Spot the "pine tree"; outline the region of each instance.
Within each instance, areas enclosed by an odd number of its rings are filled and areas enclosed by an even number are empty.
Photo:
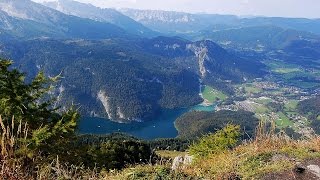
[[[65,112],[61,113],[57,113],[57,109],[52,107],[54,100],[47,93],[54,88],[53,84],[57,81],[58,77],[52,78],[46,78],[43,72],[41,72],[29,83],[26,82],[25,74],[16,69],[11,69],[10,67],[13,62],[8,60],[0,59],[0,115],[3,120],[4,126],[11,126],[11,120],[13,116],[17,127],[20,123],[28,127],[27,138],[23,141],[27,141],[27,149],[18,151],[19,152],[23,152],[31,158],[36,153],[41,153],[47,155],[55,156],[60,152],[65,152],[66,146],[74,136],[79,116],[77,112],[71,108]]]

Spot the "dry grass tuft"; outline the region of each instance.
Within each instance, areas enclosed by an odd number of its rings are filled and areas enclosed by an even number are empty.
[[[239,145],[232,149],[223,150],[210,154],[205,157],[200,157],[195,160],[192,165],[187,166],[178,171],[170,171],[171,163],[167,162],[154,165],[149,164],[133,166],[121,170],[99,171],[96,169],[88,169],[82,166],[77,166],[66,164],[61,164],[58,157],[52,163],[42,164],[38,164],[30,169],[30,165],[25,163],[23,157],[29,155],[22,149],[27,149],[28,144],[26,142],[28,131],[27,125],[20,122],[16,126],[14,117],[11,119],[10,126],[5,126],[2,118],[0,116],[0,136],[1,140],[0,169],[0,179],[21,180],[35,179],[44,180],[68,179],[71,180],[79,179],[102,180],[121,180],[126,179],[130,180],[143,179],[237,179],[258,179],[267,173],[283,171],[294,167],[295,164],[309,158],[320,158],[320,136],[315,136],[310,139],[300,140],[294,140],[282,133],[275,134],[275,125],[268,126],[263,122],[257,127],[255,139],[243,142]],[[174,157],[177,153],[165,152],[161,155],[166,156]]]
[[[258,179],[265,174],[272,172],[278,172],[292,168],[297,163],[309,158],[315,158],[320,157],[320,140],[319,136],[316,136],[311,139],[299,140],[294,140],[282,133],[276,134],[275,131],[275,126],[273,125],[267,131],[267,125],[263,122],[257,127],[256,138],[250,141],[244,142],[233,149],[224,151],[217,154],[212,154],[207,157],[198,159],[193,164],[193,165],[187,168],[186,172],[198,176],[208,179],[228,179],[227,177],[233,177],[237,176],[243,179]]]
[[[3,179],[29,179],[27,175],[23,172],[23,168],[19,159],[17,159],[16,154],[16,147],[24,148],[22,147],[27,145],[21,142],[24,142],[22,141],[17,141],[20,139],[26,139],[28,131],[26,123],[23,127],[21,120],[19,123],[18,127],[15,126],[15,121],[14,117],[12,117],[10,125],[6,126],[5,125],[1,116],[0,117],[0,124],[1,128],[0,132],[1,144],[0,164],[1,168],[0,175]]]

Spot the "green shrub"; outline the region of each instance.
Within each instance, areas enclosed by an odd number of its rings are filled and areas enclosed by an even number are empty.
[[[236,145],[240,137],[240,126],[231,125],[227,125],[227,126],[213,134],[209,134],[204,136],[200,138],[199,142],[192,144],[189,149],[190,154],[195,156],[198,157],[204,157],[210,154],[215,154],[233,147]]]

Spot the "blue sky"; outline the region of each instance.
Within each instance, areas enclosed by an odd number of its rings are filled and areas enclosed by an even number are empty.
[[[281,17],[297,17],[316,18],[320,18],[320,0],[76,0],[80,2],[90,3],[102,7],[125,8],[146,9],[169,10],[188,12],[196,13],[201,12],[208,13],[223,14],[246,15],[278,16]],[[33,0],[38,2],[45,1],[43,0]]]

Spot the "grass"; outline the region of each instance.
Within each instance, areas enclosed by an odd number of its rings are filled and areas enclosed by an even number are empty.
[[[261,88],[258,88],[251,84],[247,84],[244,86],[246,93],[253,94],[259,93],[263,91],[262,90]]]
[[[259,104],[257,105],[255,105],[255,113],[268,113],[270,111],[265,105]]]
[[[225,100],[227,97],[227,95],[226,95],[220,91],[216,90],[213,88],[209,86],[205,86],[202,92],[203,98],[207,100],[210,103],[212,103],[218,100]]]
[[[24,179],[28,180],[35,179],[66,179],[117,180],[143,180],[150,179],[173,180],[224,179],[263,179],[264,175],[289,170],[294,167],[296,162],[302,162],[308,159],[316,159],[320,158],[320,137],[316,136],[307,140],[294,140],[280,134],[275,134],[275,126],[271,125],[271,130],[267,130],[269,126],[262,123],[258,126],[255,138],[241,143],[233,148],[225,148],[215,151],[204,156],[195,157],[195,159],[191,165],[187,165],[175,171],[171,170],[171,161],[156,162],[155,164],[133,165],[121,170],[105,170],[89,169],[82,166],[76,166],[65,164],[61,164],[58,157],[54,162],[47,164],[39,164],[36,171],[28,172],[28,163],[24,168],[22,162],[9,154],[14,152],[15,138],[17,138],[14,128],[6,127],[2,125],[0,116],[0,133],[1,141],[0,146],[2,150],[0,157],[0,177],[7,179]],[[168,151],[157,151],[157,154],[163,157],[168,157],[172,158],[177,156],[186,154],[186,152]],[[6,163],[15,161],[13,164]],[[9,155],[11,159],[6,159]],[[21,129],[17,131],[22,133]]]
[[[285,62],[281,61],[270,61],[272,62],[267,62],[266,64],[271,70],[271,71],[276,73],[283,74],[295,72],[302,72],[301,68],[300,67],[300,66],[293,64],[289,64]]]
[[[282,172],[291,169],[295,166],[295,162],[301,162],[310,158],[320,158],[320,138],[318,137],[309,140],[299,141],[293,140],[285,136],[274,133],[274,129],[268,132],[264,126],[258,128],[255,140],[244,142],[231,150],[223,151],[219,153],[211,154],[206,157],[198,159],[185,171],[203,178],[204,179],[237,179],[233,177],[238,177],[242,179],[263,179],[264,175],[271,173]]]
[[[285,112],[287,116],[295,116],[300,114],[294,111],[287,111]]]
[[[284,74],[297,72],[301,72],[302,71],[298,68],[278,68],[271,70],[276,73]]]
[[[173,159],[178,156],[183,156],[187,154],[186,152],[174,151],[162,150],[158,150],[160,151],[156,151],[156,154],[164,158],[169,158]]]
[[[266,97],[267,98],[259,98],[254,100],[255,102],[260,104],[267,105],[267,104],[272,102],[274,101],[270,98]]]
[[[170,167],[170,163],[165,165],[141,165],[129,168],[127,168],[121,171],[117,171],[110,173],[103,177],[103,179],[108,180],[195,180],[200,179],[187,174],[182,171],[172,171]]]
[[[270,90],[267,92],[275,96],[278,95],[282,95],[285,90],[285,88],[280,88],[278,89],[274,90]]]
[[[173,180],[188,179],[263,179],[263,177],[269,173],[274,173],[286,171],[294,168],[297,162],[303,162],[304,160],[320,158],[320,137],[314,137],[308,140],[294,140],[280,134],[275,134],[274,125],[271,126],[271,130],[267,130],[267,125],[260,124],[257,130],[255,138],[249,141],[243,142],[239,145],[231,149],[224,149],[220,151],[216,151],[205,156],[197,156],[194,162],[190,165],[176,171],[171,171],[168,164],[166,165],[157,165],[153,166],[147,165],[141,165],[131,168],[127,168],[122,171],[111,173],[106,176],[110,179],[162,179],[173,179]],[[170,152],[160,152],[165,155]]]
[[[284,106],[286,111],[295,111],[297,108],[297,106],[299,102],[298,100],[289,100]]]
[[[278,121],[277,119],[276,122],[277,127],[281,128],[285,128],[293,125],[293,122],[289,120],[289,119],[283,112],[279,112],[277,113],[279,117]]]
[[[320,83],[314,82],[297,81],[297,78],[305,78],[314,79],[320,76],[318,75],[319,71],[314,72],[310,72],[305,70],[300,66],[293,64],[288,64],[282,61],[273,60],[275,61],[265,62],[266,64],[272,72],[276,74],[276,79],[281,80],[285,80],[286,84],[287,84],[301,88],[305,88],[307,89],[320,87]]]

